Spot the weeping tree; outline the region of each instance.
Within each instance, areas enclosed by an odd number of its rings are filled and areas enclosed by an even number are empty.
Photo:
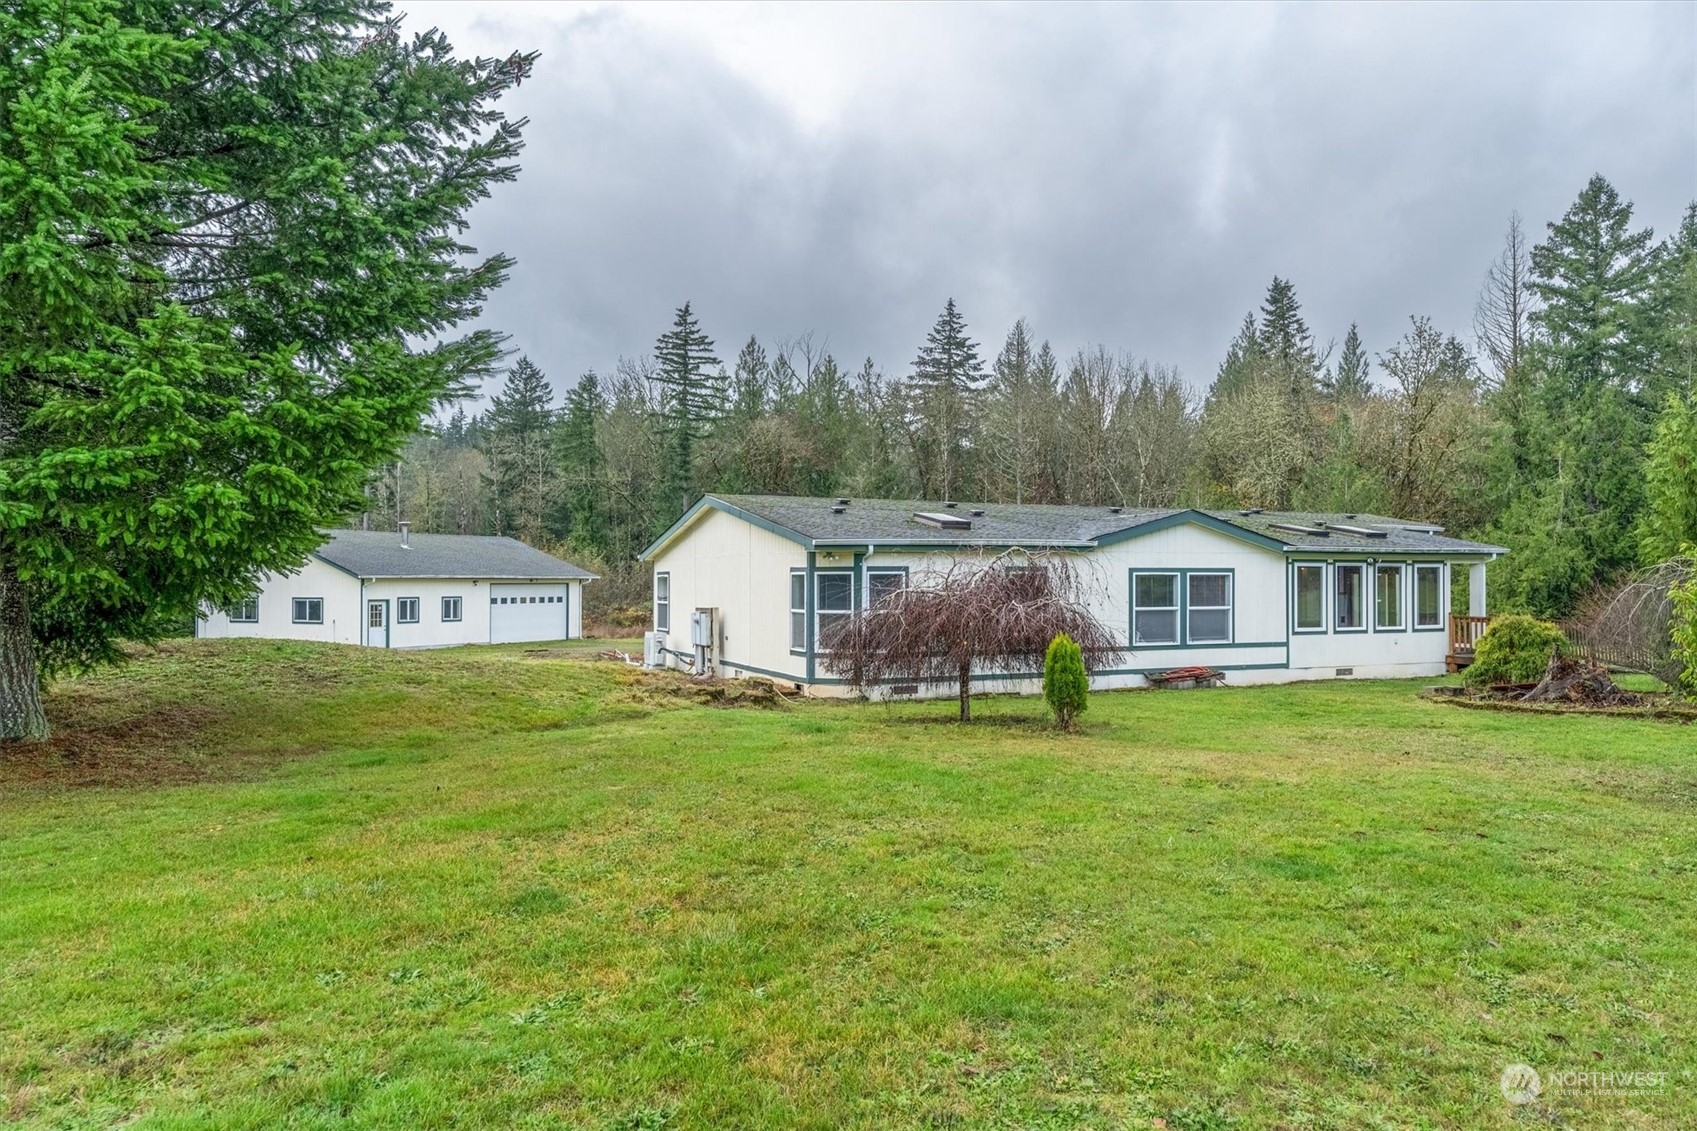
[[[1590,658],[1617,670],[1652,675],[1670,686],[1678,685],[1685,662],[1672,638],[1676,619],[1676,590],[1697,580],[1697,557],[1682,555],[1634,573],[1616,586],[1600,591],[1580,607],[1578,619],[1567,627],[1579,649]]]
[[[262,572],[291,569],[322,540],[317,529],[357,506],[369,469],[389,459],[434,405],[492,371],[503,349],[493,332],[452,333],[503,279],[512,261],[501,255],[478,258],[457,237],[473,204],[516,173],[521,131],[494,104],[530,72],[534,56],[462,60],[437,31],[404,37],[387,4],[357,0],[186,0],[166,5],[103,0],[22,0],[0,6],[0,532],[0,740],[44,737],[42,673],[116,658],[120,639],[148,639],[187,621],[203,603],[228,603],[252,593]]]
[[[828,651],[823,665],[863,694],[898,683],[957,686],[960,720],[969,721],[971,684],[976,674],[1041,672],[1049,644],[1063,634],[1079,644],[1087,671],[1094,672],[1118,659],[1124,648],[1087,607],[1088,585],[1072,560],[1062,556],[1013,550],[998,555],[953,559],[948,566],[914,577],[910,586],[882,597],[870,608],[856,613],[827,632],[821,642]]]

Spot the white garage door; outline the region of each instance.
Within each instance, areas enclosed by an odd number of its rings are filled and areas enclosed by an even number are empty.
[[[569,621],[569,586],[565,584],[497,584],[490,586],[491,614],[491,642],[498,643],[555,640],[567,638]]]

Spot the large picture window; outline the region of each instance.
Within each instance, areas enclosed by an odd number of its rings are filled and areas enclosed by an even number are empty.
[[[852,616],[854,574],[847,572],[820,572],[815,574],[816,588],[816,612],[815,645],[817,651],[828,651],[832,634]]]
[[[790,647],[792,651],[804,651],[806,647],[806,629],[807,623],[806,600],[806,574],[800,570],[790,574]]]
[[[1334,627],[1340,631],[1361,630],[1365,629],[1365,566],[1360,564],[1341,564],[1334,565]]]
[[[1375,628],[1379,630],[1400,630],[1405,627],[1402,583],[1403,569],[1401,565],[1382,565],[1375,566],[1374,584]]]
[[[1294,571],[1295,608],[1294,626],[1297,631],[1324,632],[1326,628],[1324,614],[1325,568],[1323,563],[1296,564]]]
[[[1414,567],[1415,587],[1415,628],[1420,629],[1440,628],[1443,622],[1442,582],[1443,566],[1439,564],[1421,564]]]
[[[1228,573],[1198,573],[1187,575],[1186,642],[1190,644],[1215,643],[1229,643],[1232,636],[1232,575]]]
[[[292,619],[294,623],[303,624],[323,624],[323,598],[292,598]]]
[[[669,632],[670,624],[670,573],[656,573],[654,584],[654,623],[656,631]]]
[[[1179,575],[1175,573],[1140,573],[1133,576],[1133,606],[1132,627],[1133,645],[1166,645],[1179,643],[1178,607]]]

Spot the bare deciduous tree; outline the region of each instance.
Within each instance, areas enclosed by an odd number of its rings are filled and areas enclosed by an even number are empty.
[[[1087,581],[1067,557],[1014,550],[997,555],[954,559],[948,566],[914,578],[909,587],[886,596],[870,609],[857,612],[824,635],[825,666],[862,693],[896,683],[957,684],[961,721],[969,721],[971,683],[975,674],[1041,671],[1046,648],[1057,635],[1066,634],[1081,646],[1087,670],[1094,672],[1122,655],[1123,647],[1086,607]]]
[[[1498,384],[1506,382],[1522,365],[1528,345],[1534,300],[1529,285],[1532,271],[1529,248],[1519,212],[1511,214],[1502,252],[1487,270],[1475,310],[1474,325],[1480,350],[1490,363]]]

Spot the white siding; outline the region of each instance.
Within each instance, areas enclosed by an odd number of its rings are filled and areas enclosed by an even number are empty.
[[[316,558],[309,558],[298,573],[290,575],[266,575],[258,597],[259,615],[257,623],[231,622],[223,610],[210,610],[197,621],[196,636],[212,638],[245,637],[310,640],[354,644],[360,642],[361,614],[358,579]],[[292,621],[292,602],[294,597],[314,597],[323,599],[323,624],[297,624]]]
[[[489,582],[476,579],[408,579],[385,578],[366,581],[364,590],[366,600],[388,600],[391,617],[390,646],[397,648],[426,648],[490,642]],[[420,602],[419,624],[401,624],[396,622],[398,598],[415,596]],[[444,622],[441,615],[442,597],[460,597],[462,619],[458,622]]]
[[[389,646],[397,648],[427,648],[491,642],[490,589],[506,583],[484,579],[374,579],[363,582],[313,557],[298,575],[265,578],[260,594],[259,623],[230,622],[222,610],[214,610],[197,622],[198,637],[249,637],[318,640],[350,644],[363,643],[367,600],[388,601]],[[570,601],[569,637],[582,637],[582,581],[540,583],[535,592],[567,593]],[[291,623],[291,601],[295,596],[324,598],[324,625],[300,625]],[[405,596],[420,600],[420,619],[415,625],[398,622],[398,600]],[[461,621],[442,621],[442,597],[461,597]]]
[[[1292,634],[1291,560],[1326,560],[1323,555],[1287,559],[1284,553],[1193,523],[1184,523],[1071,556],[1090,590],[1089,603],[1096,616],[1130,648],[1132,571],[1180,573],[1225,572],[1232,576],[1231,638],[1228,642],[1129,649],[1113,669],[1098,676],[1093,685],[1103,689],[1146,685],[1143,673],[1193,665],[1218,667],[1231,685],[1337,677],[1340,667],[1356,678],[1425,676],[1443,672],[1447,642],[1449,568],[1441,575],[1441,624],[1432,630],[1415,631],[1413,562],[1405,563],[1402,588],[1405,628],[1393,632],[1372,628],[1371,586],[1368,590],[1366,633]],[[789,572],[807,566],[803,547],[724,512],[710,510],[654,560],[655,571],[671,577],[671,647],[688,650],[689,612],[698,607],[718,607],[726,635],[727,674],[776,674],[804,682],[808,661],[789,651]],[[862,559],[863,571],[905,567],[912,585],[958,561],[987,560],[996,552],[956,551],[878,551]],[[1037,691],[1037,682],[990,675],[976,684],[979,690]],[[851,567],[854,551],[818,552],[815,565],[820,570]],[[815,682],[813,692],[828,695],[848,693],[836,683]],[[1326,622],[1330,627],[1332,574],[1328,568]],[[953,689],[930,687],[922,695],[949,695]],[[830,678],[821,665],[815,666],[816,682]]]
[[[652,560],[655,574],[669,574],[671,588],[669,646],[683,652],[689,649],[689,615],[696,608],[718,608],[728,671],[778,675],[784,679],[805,680],[806,658],[792,655],[789,648],[789,590],[791,569],[806,567],[806,554],[800,545],[724,512],[708,509],[693,527]]]

